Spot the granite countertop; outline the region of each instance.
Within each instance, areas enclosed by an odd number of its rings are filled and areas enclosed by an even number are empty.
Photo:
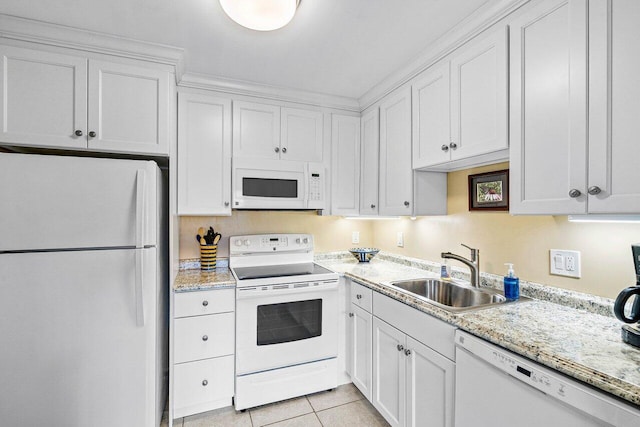
[[[512,303],[461,313],[451,313],[389,286],[389,281],[428,277],[438,277],[438,264],[381,253],[369,263],[358,263],[353,259],[346,258],[334,259],[329,258],[316,260],[322,265],[373,289],[456,326],[470,333],[614,395],[636,405],[640,405],[640,350],[621,341],[621,323],[612,316],[611,300],[521,281],[521,293],[537,299]],[[482,286],[495,287],[502,277],[482,274]],[[464,276],[461,268],[454,276]]]
[[[527,282],[521,280],[521,294],[535,299],[459,313],[452,313],[390,286],[389,282],[398,280],[431,277],[439,277],[439,264],[380,252],[370,263],[358,263],[347,251],[316,255],[316,262],[357,282],[458,327],[463,330],[600,389],[640,407],[640,350],[621,342],[621,323],[612,316],[612,301],[608,299]],[[209,272],[200,271],[198,260],[189,260],[182,263],[173,287],[176,292],[231,288],[235,287],[235,280],[225,261],[219,263],[217,269]],[[481,286],[502,288],[502,277],[482,273]],[[466,269],[453,267],[453,277],[468,280]]]

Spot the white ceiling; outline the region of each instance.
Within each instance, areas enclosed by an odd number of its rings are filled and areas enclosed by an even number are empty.
[[[208,75],[327,94],[358,98],[391,73],[414,59],[439,37],[486,3],[494,0],[302,0],[297,14],[288,26],[272,32],[256,32],[237,25],[225,15],[217,0],[2,0],[0,7],[2,13],[184,48],[186,72]]]

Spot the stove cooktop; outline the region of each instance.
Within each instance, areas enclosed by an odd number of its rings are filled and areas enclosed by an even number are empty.
[[[314,263],[299,263],[297,264],[269,265],[265,266],[244,267],[232,268],[239,280],[245,280],[269,278],[279,277],[302,276],[301,279],[304,279],[304,276],[323,274],[333,274],[331,271]]]

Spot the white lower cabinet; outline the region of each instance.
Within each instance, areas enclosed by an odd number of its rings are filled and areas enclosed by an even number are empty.
[[[235,301],[235,289],[230,289],[180,293],[174,294],[173,306],[172,339],[171,348],[173,365],[171,399],[172,415],[174,419],[231,405],[234,393]]]
[[[403,426],[419,427],[430,426],[453,427],[454,401],[455,360],[454,334],[455,327],[395,300],[366,288],[372,296],[372,315],[354,301],[358,294],[362,295],[362,286],[352,282],[351,292],[352,344],[352,361],[351,380],[387,421],[394,427]]]

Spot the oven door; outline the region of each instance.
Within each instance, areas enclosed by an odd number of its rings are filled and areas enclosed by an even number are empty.
[[[337,356],[338,280],[321,282],[237,288],[236,325],[236,374],[241,375],[331,358]]]

